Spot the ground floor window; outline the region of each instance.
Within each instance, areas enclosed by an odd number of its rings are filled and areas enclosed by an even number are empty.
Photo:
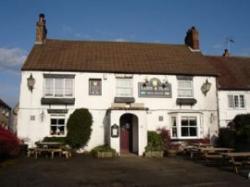
[[[199,123],[198,118],[199,120],[199,115],[190,115],[179,113],[172,116],[171,117],[171,138],[176,139],[186,139],[199,138]]]
[[[56,117],[51,117],[50,122],[50,134],[53,135],[65,135],[65,118],[61,117],[58,117],[54,116]]]
[[[181,136],[184,137],[196,137],[197,135],[197,121],[196,117],[190,117],[184,116],[186,117],[181,117]]]

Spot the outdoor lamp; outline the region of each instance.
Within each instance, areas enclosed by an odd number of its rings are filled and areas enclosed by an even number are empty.
[[[34,88],[35,83],[35,79],[33,77],[31,73],[30,75],[27,79],[27,81],[28,89],[32,92]]]
[[[205,83],[204,82],[201,88],[202,93],[206,96],[206,95],[209,91],[211,87],[211,84],[207,79]]]

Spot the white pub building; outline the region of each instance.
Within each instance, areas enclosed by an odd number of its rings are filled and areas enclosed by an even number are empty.
[[[83,41],[72,41],[48,39],[44,15],[40,14],[36,27],[36,41],[22,68],[20,95],[20,102],[18,118],[18,137],[29,139],[29,146],[33,146],[35,142],[47,136],[66,136],[67,132],[66,124],[70,114],[77,108],[87,108],[93,116],[92,135],[85,149],[89,150],[96,146],[107,143],[120,154],[130,152],[142,155],[147,144],[147,132],[161,128],[169,129],[171,133],[171,138],[181,141],[191,139],[199,139],[210,137],[218,132],[218,117],[216,72],[199,50],[199,40],[197,30],[193,27],[188,31],[183,45],[121,42]],[[117,132],[113,131],[118,128]]]

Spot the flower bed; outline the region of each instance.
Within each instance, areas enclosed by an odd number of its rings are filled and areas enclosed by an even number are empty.
[[[117,154],[115,150],[113,149],[108,145],[101,145],[99,146],[98,146],[93,149],[92,149],[91,153],[94,157],[99,158],[113,158],[117,156]]]

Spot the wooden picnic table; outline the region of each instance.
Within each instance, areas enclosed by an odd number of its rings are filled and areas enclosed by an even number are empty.
[[[37,160],[38,156],[39,155],[43,153],[43,152],[47,153],[46,152],[51,154],[51,159],[53,159],[55,153],[59,153],[60,157],[63,151],[62,147],[63,143],[59,142],[37,142],[37,146],[38,146],[35,150],[35,157]]]
[[[225,159],[229,159],[229,161],[233,164],[233,168],[236,174],[237,173],[238,175],[238,167],[246,165],[250,165],[250,152],[229,152],[227,153],[221,153],[221,154]]]
[[[221,153],[226,152],[232,152],[235,150],[233,148],[229,148],[217,147],[206,147],[204,148],[199,148],[200,152],[204,152],[202,153],[207,152],[220,153],[223,152]]]

